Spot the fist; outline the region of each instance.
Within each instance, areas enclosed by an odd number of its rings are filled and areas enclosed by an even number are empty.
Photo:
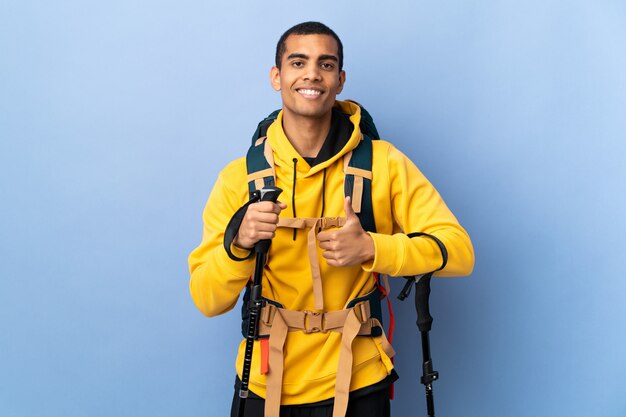
[[[250,204],[243,219],[238,233],[233,242],[238,247],[245,249],[252,249],[257,242],[261,240],[270,239],[274,238],[280,212],[288,206],[280,202],[274,203],[270,201],[262,201],[256,203]]]

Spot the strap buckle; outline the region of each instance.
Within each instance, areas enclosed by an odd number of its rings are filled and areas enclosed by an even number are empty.
[[[371,312],[369,302],[368,300],[360,302],[353,307],[354,312],[356,316],[359,320],[361,324],[364,324],[369,321],[369,320],[371,316]]]
[[[270,303],[265,303],[261,311],[261,315],[260,316],[261,320],[266,326],[271,327],[272,324],[277,310],[277,307]]]
[[[345,218],[339,217],[321,217],[323,218],[319,218],[319,222],[317,228],[317,232],[331,228],[333,228],[342,227],[345,223]]]
[[[327,331],[324,326],[324,313],[305,310],[303,318],[303,333],[307,334],[319,332],[326,333]]]

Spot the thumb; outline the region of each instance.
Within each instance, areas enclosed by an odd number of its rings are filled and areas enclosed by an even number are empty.
[[[351,201],[351,197],[347,196],[344,201],[344,209],[347,221],[351,219],[357,219],[358,221],[358,217],[354,211],[352,207]]]

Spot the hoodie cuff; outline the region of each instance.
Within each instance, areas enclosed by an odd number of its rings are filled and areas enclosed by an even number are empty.
[[[398,245],[397,239],[392,235],[381,234],[368,232],[368,233],[373,239],[375,250],[375,255],[373,261],[366,262],[361,265],[364,271],[369,272],[375,272],[395,276],[404,263],[405,253],[403,245]]]
[[[251,275],[255,260],[254,257],[237,261],[231,259],[222,245],[221,244],[220,256],[222,259],[221,263],[225,268],[227,273],[234,277],[245,277]],[[236,256],[242,258],[249,257],[250,251],[238,247],[231,243],[231,251]]]
[[[231,243],[230,248],[231,253],[237,257],[240,258],[247,258],[252,253],[253,249],[247,249],[241,248],[237,246],[233,243]],[[246,260],[248,259],[244,259],[241,261]]]

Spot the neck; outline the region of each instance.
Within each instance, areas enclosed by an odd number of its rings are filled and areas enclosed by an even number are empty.
[[[289,112],[283,111],[283,128],[286,136],[296,151],[303,157],[315,157],[321,149],[330,130],[332,114],[330,111],[326,114],[318,118],[306,117],[295,115]]]

